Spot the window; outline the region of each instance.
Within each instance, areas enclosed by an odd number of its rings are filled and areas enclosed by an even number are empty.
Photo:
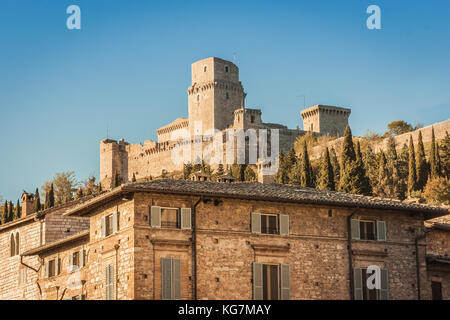
[[[151,227],[163,227],[170,228],[187,229],[191,229],[191,208],[175,208],[155,206],[149,207],[150,223]]]
[[[161,258],[161,298],[164,300],[174,300],[181,299],[181,260],[173,258]]]
[[[84,267],[85,263],[85,252],[83,249],[75,252],[72,252],[69,256],[69,266],[71,267],[72,271],[77,270],[75,269]]]
[[[204,66],[204,72],[208,71],[207,70],[207,68],[208,67]]]
[[[59,258],[54,258],[56,259],[48,260],[45,264],[45,278],[49,278],[54,276],[59,275],[60,271],[59,260]]]
[[[102,237],[106,237],[113,234],[117,232],[119,228],[119,214],[120,213],[116,212],[114,213],[109,215],[102,218]]]
[[[432,291],[432,300],[442,300],[442,286],[441,282],[436,281],[432,281],[431,283]]]
[[[375,221],[365,221],[361,220],[360,223],[360,239],[363,240],[375,240],[376,238],[375,234],[376,228],[376,226]]]
[[[388,300],[389,293],[388,292],[389,283],[388,278],[388,269],[380,269],[380,288],[369,289],[367,285],[367,279],[374,274],[367,273],[367,269],[363,268],[355,267],[353,270],[353,278],[354,300]]]
[[[15,238],[16,239],[15,243],[16,241],[15,246],[15,254],[18,255],[19,255],[20,243],[19,237],[19,233],[16,233]]]
[[[351,231],[350,229],[352,239],[357,240],[369,240],[386,241],[386,225],[385,221],[365,220],[352,219],[351,222]]]
[[[289,216],[281,214],[271,214],[251,213],[251,229],[252,233],[270,234],[289,235]]]
[[[275,215],[261,214],[261,233],[268,234],[277,234],[279,233],[278,228],[278,219],[277,215]]]
[[[114,268],[113,264],[110,264],[106,266],[105,271],[105,277],[106,281],[105,285],[106,295],[106,300],[114,300]]]
[[[80,258],[79,252],[75,252],[73,253],[72,254],[72,264],[70,265],[75,266],[80,266],[79,261],[80,263],[79,259],[80,261],[79,257]]]
[[[15,248],[15,241],[14,234],[11,234],[10,243],[10,257],[15,256],[16,249]]]
[[[200,95],[197,95],[197,101],[198,103],[200,99]]]
[[[264,264],[256,262],[253,265],[253,298],[256,300],[288,300],[290,297],[290,266],[286,264],[275,265],[277,264]]]
[[[174,208],[161,208],[161,226],[164,227],[180,228],[180,223],[179,210]]]
[[[230,93],[226,92],[226,100],[230,99],[229,98],[229,94]]]
[[[251,123],[254,123],[255,118],[252,114],[251,119]]]
[[[225,66],[225,72],[228,73],[229,71],[229,67],[227,66]]]

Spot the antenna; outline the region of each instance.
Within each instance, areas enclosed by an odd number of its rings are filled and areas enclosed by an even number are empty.
[[[233,63],[236,64],[237,57],[236,53],[233,53]]]

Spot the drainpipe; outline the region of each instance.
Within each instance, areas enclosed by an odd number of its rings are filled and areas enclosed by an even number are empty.
[[[42,265],[42,263],[38,269],[36,269],[28,265],[23,262],[23,257],[21,254],[20,259],[20,264],[30,269],[35,272],[36,272],[37,276],[37,279],[36,284],[39,290],[40,297],[42,298],[42,290],[40,286],[38,280],[39,282],[39,272]]]
[[[354,215],[358,210],[359,212],[359,208],[356,208],[351,214],[347,216],[347,240],[348,246],[347,244],[348,250],[349,267],[349,271],[350,287],[349,285],[350,290],[350,294],[351,300],[355,300],[354,293],[354,286],[352,256],[352,249],[351,224],[351,220]]]
[[[417,295],[418,300],[421,300],[421,288],[420,275],[419,256],[419,240],[423,239],[425,238],[427,233],[431,231],[431,229],[424,231],[424,233],[420,235],[419,235],[415,238],[416,258],[416,269],[417,287],[417,291],[418,297]]]
[[[193,283],[193,300],[197,300],[197,251],[196,230],[196,210],[197,206],[201,203],[202,197],[200,197],[193,206],[192,209],[192,272],[194,280]]]
[[[119,281],[118,276],[118,251],[120,246],[117,243],[114,247],[115,251],[115,265],[116,263],[115,270],[115,299],[113,300],[118,300],[118,285]]]

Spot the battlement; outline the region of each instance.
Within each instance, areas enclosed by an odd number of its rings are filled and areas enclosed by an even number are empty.
[[[351,111],[351,109],[333,106],[323,105],[316,105],[301,111],[301,115],[303,119],[303,126],[305,131],[316,132],[316,133],[325,134],[333,136],[343,136]]]

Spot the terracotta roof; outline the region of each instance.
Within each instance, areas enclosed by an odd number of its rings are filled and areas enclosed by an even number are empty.
[[[135,192],[150,192],[166,194],[178,194],[196,196],[204,196],[208,197],[212,196],[251,200],[271,201],[338,206],[340,207],[365,208],[398,211],[403,211],[421,213],[427,214],[427,218],[440,216],[450,214],[449,210],[445,208],[414,204],[408,204],[397,201],[379,199],[363,196],[294,186],[275,184],[245,183],[235,183],[229,184],[216,182],[202,181],[161,179],[148,182],[129,184],[124,185],[70,210],[65,213],[67,215],[75,214],[82,210],[86,210],[97,206],[108,201],[112,197]]]
[[[44,245],[27,251],[21,254],[23,256],[29,256],[38,254],[43,253],[55,248],[63,245],[67,243],[71,242],[75,240],[82,239],[86,238],[87,240],[89,237],[89,230],[86,230],[81,232],[62,239]]]

